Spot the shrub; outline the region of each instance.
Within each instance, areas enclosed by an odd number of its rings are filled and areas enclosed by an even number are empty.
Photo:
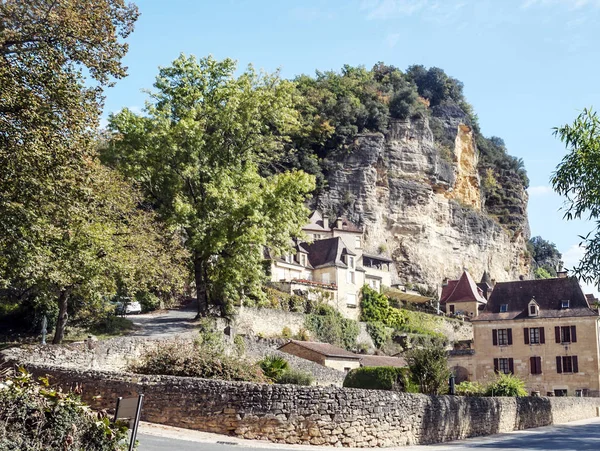
[[[399,328],[405,323],[406,319],[403,312],[391,306],[388,299],[385,295],[378,292],[365,285],[362,289],[361,310],[361,321],[374,323],[378,322],[393,328]]]
[[[293,334],[292,333],[291,329],[289,327],[285,326],[282,330],[281,335],[283,338],[291,338]]]
[[[314,377],[309,373],[294,369],[289,369],[280,375],[275,382],[278,384],[287,384],[302,385],[307,386],[312,385],[314,381]]]
[[[18,376],[0,380],[0,450],[51,450],[72,451],[79,450],[104,451],[127,450],[125,441],[127,428],[120,423],[116,425],[110,422],[106,415],[94,412],[77,397],[71,393],[63,393],[50,388],[46,379],[41,378],[39,383],[34,381],[31,375],[20,369]]]
[[[161,301],[159,297],[154,294],[147,291],[144,291],[136,293],[135,298],[140,304],[143,312],[144,313],[156,310],[161,307]]]
[[[477,382],[464,381],[456,385],[455,389],[456,395],[463,396],[483,396],[485,392],[485,387],[481,384]]]
[[[243,336],[238,334],[235,334],[233,342],[237,353],[239,357],[240,356],[244,355],[246,351],[246,344]]]
[[[408,362],[413,382],[418,385],[421,393],[439,395],[447,392],[450,373],[447,361],[447,354],[441,342],[437,342],[433,341],[430,345],[422,348],[413,348],[406,353],[406,358]]]
[[[231,357],[207,348],[202,348],[198,342],[190,345],[174,344],[165,344],[143,356],[140,363],[132,366],[132,371],[141,374],[152,374],[191,377],[237,381],[246,381],[264,383],[270,382],[259,366],[238,357]]]
[[[367,325],[367,330],[377,348],[380,349],[390,340],[391,336],[391,329],[387,327],[381,322],[368,322]]]
[[[287,361],[282,357],[274,355],[268,355],[258,362],[258,364],[262,370],[265,376],[274,381],[278,380],[278,378],[282,376],[282,374],[289,370],[289,365]]]
[[[361,367],[349,371],[344,380],[343,386],[351,388],[373,389],[384,390],[407,391],[410,381],[410,371],[408,368],[386,367]]]
[[[509,374],[499,374],[494,381],[487,386],[485,392],[486,396],[497,396],[520,397],[527,396],[527,392],[525,389],[525,382],[516,376]]]
[[[325,342],[348,349],[354,349],[360,330],[357,322],[343,317],[341,313],[332,307],[324,304],[315,308],[314,312],[306,316],[305,322],[307,329],[313,332],[320,341]]]

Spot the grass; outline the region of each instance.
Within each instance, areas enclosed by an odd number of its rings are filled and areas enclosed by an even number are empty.
[[[117,316],[111,316],[88,328],[72,327],[67,327],[65,342],[81,341],[85,339],[90,335],[94,335],[97,339],[106,339],[126,335],[135,330],[135,326],[132,321],[126,318]]]

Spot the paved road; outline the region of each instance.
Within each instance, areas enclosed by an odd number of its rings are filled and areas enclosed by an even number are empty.
[[[132,320],[137,330],[130,335],[134,336],[159,336],[176,335],[199,329],[197,323],[194,321],[197,311],[195,303],[185,307],[164,312],[135,315],[129,315],[128,319]]]
[[[541,428],[461,441],[429,446],[417,446],[394,448],[401,451],[459,451],[464,450],[497,451],[525,450],[540,451],[596,451],[600,450],[600,420],[594,419],[562,425]],[[144,434],[138,436],[140,443],[139,451],[163,451],[167,450],[182,451],[246,451],[261,448],[275,449],[281,451],[298,451],[299,449],[330,450],[333,448],[284,446],[262,442],[253,442],[231,439],[238,444],[190,441]],[[223,438],[222,441],[226,442],[228,438]]]

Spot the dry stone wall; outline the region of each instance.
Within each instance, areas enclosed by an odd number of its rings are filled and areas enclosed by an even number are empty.
[[[432,396],[332,387],[305,387],[228,382],[167,376],[141,376],[132,374],[77,370],[46,366],[29,366],[30,370],[39,375],[48,374],[53,382],[65,388],[77,386],[81,390],[83,398],[97,408],[112,408],[117,396],[128,396],[143,393],[145,398],[142,420],[252,439],[263,439],[278,443],[370,447],[426,444],[542,426],[594,417],[600,408],[600,398],[492,398]]]

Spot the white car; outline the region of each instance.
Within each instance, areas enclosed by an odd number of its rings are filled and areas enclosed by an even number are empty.
[[[115,303],[115,313],[120,314],[137,314],[141,313],[142,309],[140,303],[135,301],[124,302],[120,301]]]

